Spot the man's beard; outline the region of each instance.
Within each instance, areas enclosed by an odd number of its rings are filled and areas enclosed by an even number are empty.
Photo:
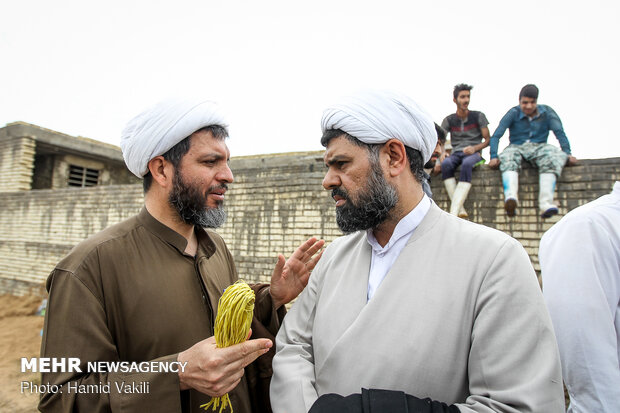
[[[355,202],[351,199],[347,191],[340,187],[332,190],[332,197],[338,195],[346,200],[345,204],[336,208],[336,217],[337,223],[342,232],[346,234],[361,230],[365,230],[375,228],[389,217],[390,213],[398,202],[398,195],[395,187],[386,180],[380,167],[378,162],[371,162],[371,168],[368,174],[368,181],[366,187],[359,191]]]
[[[432,157],[424,166],[423,168],[426,169],[431,169],[435,167],[437,160],[437,159]]]
[[[208,188],[206,192],[201,192],[199,186],[188,183],[183,180],[181,170],[177,169],[173,179],[173,187],[169,197],[169,202],[175,209],[184,223],[205,228],[218,228],[225,222],[226,216],[226,212],[223,206],[223,202],[218,202],[216,208],[211,208],[207,206],[207,194],[216,189],[227,189],[227,184],[222,184]]]

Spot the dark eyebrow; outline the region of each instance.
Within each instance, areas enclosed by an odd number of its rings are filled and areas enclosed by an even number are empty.
[[[349,157],[345,155],[337,155],[332,158],[326,161],[325,160],[325,165],[329,167],[330,166],[336,163],[350,160],[350,157]]]
[[[225,158],[224,156],[218,153],[207,153],[209,154],[204,154],[199,157],[199,161],[212,160],[220,160]],[[229,158],[226,159],[229,160]]]

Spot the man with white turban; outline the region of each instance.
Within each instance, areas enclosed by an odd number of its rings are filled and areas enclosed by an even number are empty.
[[[42,383],[58,386],[59,391],[42,394],[39,409],[44,412],[199,412],[212,397],[229,393],[234,413],[270,412],[267,388],[271,376],[272,340],[285,313],[284,305],[300,293],[320,256],[315,254],[324,243],[312,238],[298,248],[288,260],[279,254],[271,285],[254,285],[256,296],[251,340],[225,348],[216,348],[213,331],[218,301],[224,289],[237,280],[237,272],[231,254],[220,236],[207,228],[216,228],[224,222],[223,201],[233,176],[228,164],[230,154],[226,145],[227,123],[219,107],[210,101],[167,100],[149,109],[129,122],[122,135],[121,146],[127,166],[137,176],[144,179],[144,207],[138,215],[104,230],[79,244],[53,270],[47,281],[49,296],[41,353],[43,357],[79,357],[79,371],[42,373]],[[139,363],[140,370],[90,369],[90,362]]]
[[[329,107],[324,113],[322,123],[325,164],[328,168],[323,184],[335,200],[337,223],[347,235],[337,239],[326,249],[307,286],[289,311],[277,336],[270,394],[274,412],[484,412],[564,412],[564,406],[559,357],[551,322],[528,255],[517,241],[498,231],[462,220],[439,209],[423,192],[419,176],[435,145],[436,135],[430,116],[408,97],[386,92],[362,92]],[[440,253],[449,250],[450,260]]]

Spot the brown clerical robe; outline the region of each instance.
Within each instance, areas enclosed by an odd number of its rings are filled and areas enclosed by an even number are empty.
[[[91,373],[87,371],[87,361],[175,361],[179,352],[212,335],[218,301],[224,289],[238,279],[232,256],[219,235],[196,228],[199,246],[195,257],[185,254],[186,238],[154,219],[144,207],[140,214],[107,229],[78,244],[53,270],[46,283],[49,294],[41,353],[42,357],[78,357],[82,373],[42,373],[42,384],[62,385],[61,391],[41,394],[40,411],[59,412],[81,411],[88,412],[200,412],[199,406],[211,398],[194,390],[180,391],[178,373],[128,372]],[[264,412],[269,400],[257,400],[255,396],[268,396],[260,389],[268,389],[273,349],[246,369],[246,376],[230,394],[235,413]],[[268,287],[263,285],[254,287],[256,294],[255,319],[252,325],[254,337],[275,335],[285,309],[273,310]],[[117,391],[115,383],[134,384],[133,393]],[[79,393],[79,389],[87,389],[89,393]]]

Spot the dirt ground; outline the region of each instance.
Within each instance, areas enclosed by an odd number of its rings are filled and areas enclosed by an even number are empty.
[[[21,357],[39,357],[41,339],[40,332],[43,326],[44,318],[40,316],[34,315],[41,302],[41,297],[37,296],[18,297],[6,295],[0,295],[0,412],[28,413],[37,411],[38,395],[27,392],[21,393],[21,381],[40,383],[40,376],[36,373],[21,373],[20,363]]]

